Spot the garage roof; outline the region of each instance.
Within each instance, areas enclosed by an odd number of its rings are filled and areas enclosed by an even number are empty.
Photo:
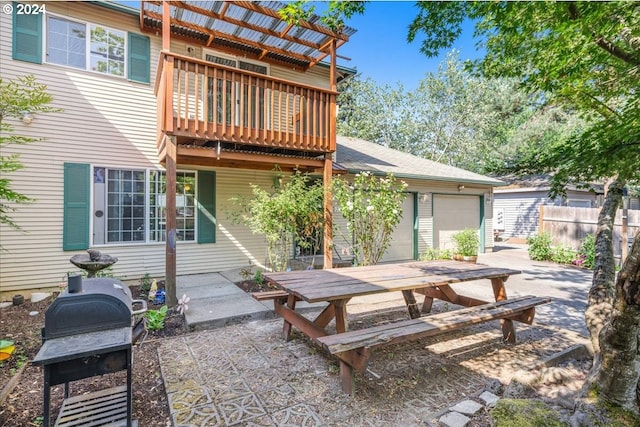
[[[360,171],[385,174],[391,172],[394,176],[402,178],[410,178],[441,181],[448,181],[499,186],[506,185],[502,181],[416,156],[411,154],[388,148],[381,145],[360,139],[349,137],[337,136],[337,145],[336,162],[353,173]]]

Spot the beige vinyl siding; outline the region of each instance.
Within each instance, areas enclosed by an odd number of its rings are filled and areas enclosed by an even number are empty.
[[[418,193],[417,214],[417,243],[418,255],[424,253],[426,249],[434,247],[433,234],[434,221],[433,216],[433,194],[464,195],[482,196],[491,193],[491,187],[478,185],[474,186],[465,184],[465,188],[462,193],[458,191],[458,183],[454,181],[450,182],[400,178],[408,184],[406,191],[413,193]],[[351,236],[347,233],[346,222],[336,207],[334,217],[334,226],[340,228],[346,236],[346,238],[338,231],[334,236],[334,244],[338,252],[345,250],[352,254]],[[484,210],[485,216],[485,250],[492,250],[493,244],[492,210],[490,205],[485,202]],[[455,211],[450,214],[455,215]],[[350,176],[346,179],[351,180]]]

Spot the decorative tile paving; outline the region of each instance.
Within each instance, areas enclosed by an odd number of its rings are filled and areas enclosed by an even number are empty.
[[[299,404],[285,408],[272,414],[272,418],[277,425],[281,427],[311,427],[323,425],[323,422],[313,409],[309,406],[305,404]]]
[[[538,356],[546,355],[546,348],[539,349],[541,339],[555,349],[567,346],[555,335],[534,334],[532,340],[520,342],[513,346],[505,346],[495,339],[500,330],[478,330],[475,335],[458,335],[454,338],[441,341],[421,341],[381,349],[373,354],[369,366],[378,376],[356,373],[356,397],[346,397],[341,391],[334,358],[325,354],[297,332],[290,342],[283,341],[281,335],[282,321],[277,319],[229,326],[221,329],[190,334],[180,339],[166,341],[158,351],[173,422],[176,427],[249,426],[293,426],[297,427],[334,426],[429,426],[432,415],[467,396],[478,395],[488,378],[500,378],[501,370],[522,366]]]
[[[292,404],[292,402],[296,402],[297,393],[289,384],[283,384],[277,387],[269,388],[263,391],[258,391],[257,395],[259,398],[267,407],[275,409],[280,409]]]
[[[200,386],[192,387],[192,383],[185,383],[184,387],[178,388],[175,392],[167,393],[167,395],[171,412],[176,411],[180,411],[204,405],[212,402],[212,398],[206,388]]]
[[[214,405],[209,404],[200,406],[187,408],[181,411],[173,412],[172,410],[172,418],[174,427],[209,427],[224,426],[225,424],[216,410]]]
[[[249,394],[232,399],[223,401],[218,404],[218,408],[228,425],[232,425],[240,423],[244,424],[247,421],[267,414],[262,404],[254,394]]]

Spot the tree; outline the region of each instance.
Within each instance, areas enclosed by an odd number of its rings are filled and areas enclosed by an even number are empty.
[[[354,177],[353,184],[341,178],[335,178],[333,185],[333,194],[342,215],[347,221],[348,234],[339,230],[344,238],[352,237],[356,265],[374,265],[378,263],[390,245],[392,234],[402,217],[402,204],[407,195],[404,191],[408,185],[404,182],[397,182],[391,173],[384,177],[378,177],[368,172],[361,172]]]
[[[638,365],[640,358],[637,326],[640,322],[640,262],[640,245],[634,245],[615,282],[615,276],[611,230],[624,183],[640,178],[640,94],[637,89],[640,85],[640,9],[636,2],[581,2],[553,3],[541,2],[519,3],[504,2],[442,3],[419,2],[419,13],[410,28],[409,41],[423,35],[421,50],[430,57],[449,45],[460,35],[463,19],[475,19],[476,35],[482,39],[488,53],[475,65],[486,77],[515,77],[527,91],[543,93],[550,105],[562,105],[576,110],[588,123],[581,132],[530,147],[520,147],[509,168],[522,173],[549,172],[554,174],[553,193],[561,192],[567,183],[612,178],[596,235],[596,264],[587,313],[587,322],[597,354],[591,384],[598,384],[598,398],[638,413]]]
[[[324,223],[322,211],[324,190],[321,182],[314,182],[309,175],[297,172],[287,178],[278,173],[274,187],[274,191],[270,192],[254,184],[251,184],[253,197],[248,200],[232,199],[241,209],[231,214],[234,220],[246,223],[253,233],[264,234],[268,244],[267,251],[270,267],[276,271],[284,271],[288,268],[291,251],[294,245],[312,249],[312,253],[316,253],[320,246]]]
[[[363,139],[432,160],[481,173],[495,171],[506,162],[521,145],[527,146],[543,137],[550,139],[582,124],[574,115],[559,108],[541,108],[536,97],[529,96],[517,87],[515,79],[496,78],[490,79],[474,75],[465,68],[456,51],[451,51],[440,65],[437,73],[427,73],[414,91],[407,91],[400,84],[395,88],[388,85],[380,86],[370,79],[363,80],[358,76],[346,80],[340,85],[338,125],[338,133]]]
[[[5,224],[16,230],[20,230],[19,226],[11,217],[11,213],[16,211],[16,205],[28,203],[34,201],[28,196],[15,191],[11,187],[11,181],[6,175],[24,168],[19,159],[19,154],[2,155],[3,151],[11,144],[26,144],[42,140],[44,138],[35,138],[16,134],[14,127],[7,119],[21,119],[25,113],[36,113],[55,112],[61,110],[49,106],[53,98],[46,91],[46,85],[38,83],[33,75],[28,75],[23,77],[19,77],[15,80],[0,79],[0,224]]]

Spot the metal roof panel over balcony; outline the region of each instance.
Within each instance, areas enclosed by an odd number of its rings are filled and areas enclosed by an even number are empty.
[[[265,60],[298,67],[304,70],[316,64],[329,54],[329,41],[336,40],[338,47],[347,41],[356,30],[345,26],[339,33],[319,24],[319,16],[313,15],[308,21],[302,21],[295,25],[288,24],[280,18],[278,11],[285,7],[284,3],[273,1],[216,1],[196,2],[172,1],[170,7],[171,31],[174,36],[212,48],[233,49],[254,59]],[[143,1],[141,5],[141,26],[144,31],[155,32],[162,28],[162,1]]]

